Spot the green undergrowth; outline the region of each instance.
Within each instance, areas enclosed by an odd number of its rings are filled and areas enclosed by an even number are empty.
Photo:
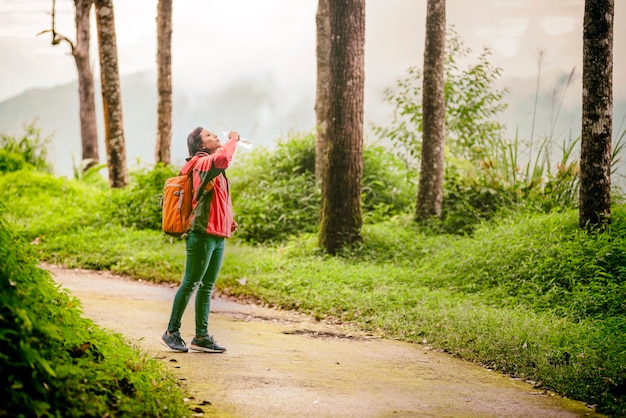
[[[396,339],[428,345],[501,372],[531,381],[536,385],[597,406],[598,411],[617,416],[626,415],[626,206],[614,205],[611,229],[602,235],[579,230],[575,209],[547,214],[516,214],[478,227],[471,236],[437,235],[397,215],[392,221],[364,225],[362,247],[341,257],[327,257],[318,252],[315,234],[303,234],[280,246],[251,246],[235,239],[228,242],[225,261],[217,285],[219,291],[234,297],[247,298],[284,309],[296,309],[324,320],[351,322],[362,329]],[[111,193],[100,186],[21,173],[19,179],[0,175],[0,196],[7,206],[7,214],[19,235],[28,241],[39,259],[66,266],[108,270],[136,278],[158,282],[179,281],[184,263],[184,242],[177,240],[171,242],[157,231],[137,229],[118,219],[124,208],[110,211]],[[45,182],[49,195],[39,199],[40,190],[33,182]],[[9,192],[12,182],[21,184],[20,189]]]
[[[431,236],[408,225],[394,224],[366,226],[364,247],[345,258],[326,257],[317,253],[315,236],[303,236],[287,245],[274,249],[231,246],[218,287],[234,297],[259,299],[272,306],[306,312],[320,319],[354,323],[363,329],[397,339],[430,345],[462,358],[534,383],[538,387],[551,389],[566,396],[598,406],[599,411],[620,416],[626,412],[626,269],[625,256],[626,208],[616,206],[612,228],[604,234],[588,233],[577,228],[577,212],[571,211],[546,215],[527,215],[484,226],[471,237]]]
[[[122,214],[128,210],[118,199],[119,190],[111,191],[100,183],[93,184],[56,177],[34,171],[27,170],[0,175],[0,192],[7,222],[25,241],[33,243],[32,247],[40,260],[73,268],[84,268],[108,271],[158,283],[175,281],[182,274],[181,255],[185,253],[181,241],[168,238],[155,231],[140,229],[125,224]]]
[[[171,240],[154,231],[139,230],[117,225],[110,225],[105,228],[96,226],[82,228],[78,230],[52,236],[47,235],[38,241],[38,249],[41,259],[47,262],[64,266],[70,268],[84,268],[96,270],[106,270],[114,273],[157,283],[166,283],[175,281],[181,276],[183,266],[180,258],[184,256],[184,246],[181,240]]]
[[[121,335],[101,329],[90,320],[83,317],[79,300],[58,286],[47,271],[37,267],[38,262],[22,239],[13,235],[4,223],[0,221],[0,344],[0,397],[3,401],[0,407],[0,416],[23,417],[78,417],[133,416],[170,417],[190,416],[184,403],[182,390],[167,372],[165,366],[128,345]]]

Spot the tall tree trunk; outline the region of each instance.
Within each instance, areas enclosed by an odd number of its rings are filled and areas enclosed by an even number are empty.
[[[329,66],[331,34],[330,33],[329,0],[319,0],[316,17],[317,39],[316,47],[317,65],[317,84],[315,108],[316,115],[315,170],[315,177],[317,181],[321,183],[326,164],[325,160],[326,156],[326,139],[328,123],[327,119],[328,115],[329,97],[329,80],[330,66]]]
[[[416,219],[422,221],[432,217],[437,217],[441,216],[443,194],[445,128],[444,64],[445,48],[446,0],[427,0],[426,35],[424,58],[423,96],[423,138],[420,175],[416,211]]]
[[[327,148],[327,165],[323,174],[321,211],[320,246],[330,254],[336,254],[353,244],[362,241],[361,232],[362,223],[361,200],[361,181],[363,169],[363,123],[364,77],[365,5],[365,0],[329,0],[329,10],[331,34],[329,91],[330,98],[328,111]]]
[[[585,0],[583,36],[583,74],[581,151],[580,166],[579,223],[581,228],[589,226],[604,229],[611,221],[610,195],[611,185],[611,154],[613,98],[612,86],[613,66],[613,34],[614,0]]]
[[[71,53],[75,60],[78,77],[81,135],[83,170],[86,170],[99,162],[97,130],[95,107],[94,81],[89,59],[90,43],[90,13],[94,0],[75,0],[75,21],[77,38],[75,44],[68,38],[57,33],[55,24],[56,8],[56,1],[52,0],[52,28],[39,33],[52,32],[52,46],[58,45],[63,41],[67,42],[71,49]]]
[[[93,73],[90,64],[90,13],[93,4],[93,0],[75,0],[75,19],[77,35],[76,45],[72,52],[75,59],[78,75],[78,80],[80,104],[80,118],[82,145],[82,158],[85,170],[99,163],[99,157],[95,103],[94,80]]]
[[[107,152],[107,163],[109,174],[109,187],[118,188],[128,185],[128,177],[123,122],[121,91],[118,66],[116,39],[113,4],[112,0],[96,0],[96,16],[99,50],[105,133],[105,141]]]
[[[158,115],[155,162],[160,163],[170,164],[171,160],[172,114],[172,89],[171,66],[171,48],[172,26],[172,0],[159,0],[158,4],[157,25],[157,36],[158,40],[157,63],[158,75],[157,79],[158,97],[158,107],[157,111]]]

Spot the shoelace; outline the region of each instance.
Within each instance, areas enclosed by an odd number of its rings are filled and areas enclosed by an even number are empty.
[[[176,343],[179,344],[186,345],[185,341],[182,339],[178,333],[173,333],[171,335]]]
[[[208,336],[204,336],[197,339],[198,342],[205,341],[212,345],[215,345],[215,341],[211,335],[206,335]]]

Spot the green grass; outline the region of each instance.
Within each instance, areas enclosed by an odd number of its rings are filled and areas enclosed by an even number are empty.
[[[523,378],[567,396],[598,406],[599,411],[618,416],[626,414],[626,215],[626,206],[613,207],[613,224],[608,232],[597,236],[578,229],[576,211],[571,210],[545,215],[519,215],[481,226],[469,237],[434,235],[399,217],[395,221],[364,226],[364,246],[342,257],[327,257],[318,252],[315,235],[302,235],[281,246],[250,246],[233,239],[227,245],[226,259],[216,288],[226,294],[308,313],[318,318],[353,323],[361,328],[391,338],[428,345],[504,373]],[[33,246],[39,259],[67,266],[109,270],[153,282],[178,281],[184,264],[184,244],[178,240],[171,243],[158,232],[124,227],[106,210],[110,192],[73,181],[59,181],[22,173],[24,188],[10,189],[8,176],[0,176],[0,200],[7,202],[7,215],[20,235],[39,244]],[[46,182],[47,196],[40,199],[40,188],[29,186],[34,182]],[[73,207],[62,209],[68,201]]]
[[[173,241],[154,231],[147,231],[113,225],[109,225],[105,228],[96,226],[92,227],[85,227],[70,231],[66,234],[46,235],[40,239],[37,249],[41,258],[48,262],[63,265],[69,268],[84,268],[96,270],[106,270],[122,275],[158,283],[175,282],[182,274],[183,266],[180,259],[184,256],[184,246],[180,240]]]
[[[37,267],[37,262],[26,243],[10,233],[5,224],[0,221],[0,340],[2,347],[0,354],[0,396],[3,400],[0,410],[0,415],[18,417],[141,416],[164,417],[182,417],[191,415],[183,399],[184,394],[174,377],[167,373],[164,365],[129,346],[122,336],[99,328],[90,320],[82,317],[80,301],[64,291],[54,282],[48,272]]]
[[[599,410],[618,415],[625,413],[626,357],[626,288],[623,240],[626,217],[623,207],[615,207],[612,230],[602,235],[591,235],[578,229],[576,211],[522,217],[484,226],[472,237],[428,236],[409,226],[396,224],[365,226],[365,246],[349,258],[330,258],[317,254],[314,236],[303,237],[281,248],[251,248],[231,244],[218,286],[222,292],[239,297],[258,298],[271,305],[300,310],[322,319],[351,322],[363,329],[410,342],[428,344],[462,358],[557,391],[569,397],[597,405]]]

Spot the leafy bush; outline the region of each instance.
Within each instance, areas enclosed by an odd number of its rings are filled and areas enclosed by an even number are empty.
[[[285,141],[279,142],[276,149],[272,151],[265,150],[236,156],[237,160],[229,171],[232,182],[233,203],[237,221],[240,227],[237,236],[247,242],[259,243],[282,242],[293,236],[317,231],[319,219],[320,189],[315,180],[315,139],[313,134],[295,135]],[[362,181],[364,218],[371,222],[401,213],[412,204],[412,185],[406,181],[406,173],[401,162],[382,146],[364,145],[364,176]]]
[[[36,416],[162,416],[188,416],[181,392],[173,378],[168,377],[163,366],[126,346],[119,335],[110,334],[98,328],[89,320],[81,317],[80,302],[65,292],[60,291],[48,272],[36,267],[37,262],[19,239],[12,236],[0,220],[0,343],[2,347],[0,354],[0,396],[3,400],[0,414],[17,417]]]
[[[105,223],[109,216],[101,213],[105,200],[104,190],[93,185],[57,177],[37,171],[29,170],[23,170],[0,175],[0,199],[4,204],[7,211],[7,221],[26,239],[31,240],[38,238],[43,239],[46,235],[70,229],[74,230],[98,223]]]
[[[52,166],[47,159],[47,147],[50,142],[50,137],[41,138],[41,132],[33,123],[25,127],[25,132],[22,138],[18,138],[2,134],[0,136],[0,146],[7,154],[1,157],[0,160],[6,159],[13,161],[10,165],[16,170],[0,170],[0,172],[15,171],[25,166],[16,161],[15,153],[21,155],[25,163],[33,167],[37,170],[49,173],[52,173]]]
[[[319,217],[320,190],[316,184],[314,175],[315,165],[314,135],[306,135],[279,142],[273,152],[260,148],[255,153],[238,154],[229,174],[232,184],[231,189],[236,220],[240,226],[236,237],[249,242],[279,242],[290,236],[316,230]]]
[[[122,212],[112,208],[113,196],[117,189],[109,189],[106,182],[88,183],[28,170],[0,175],[0,201],[4,202],[7,220],[22,238],[37,245],[33,245],[41,260],[71,267],[84,267],[99,270],[107,270],[157,282],[170,281],[180,277],[184,256],[184,246],[172,245],[160,231],[140,230],[132,226],[123,226]],[[160,222],[160,211],[155,216],[155,222]],[[154,205],[153,200],[146,204]],[[162,175],[168,175],[166,170]]]
[[[466,62],[472,51],[465,47],[453,28],[449,28],[446,35],[446,54],[444,67],[445,75],[444,91],[446,107],[446,144],[452,156],[477,163],[487,157],[491,157],[489,152],[502,135],[503,127],[495,117],[507,107],[502,101],[505,91],[496,88],[496,82],[502,70],[489,64],[491,53],[486,47],[476,59],[476,63],[459,68],[459,62]],[[391,123],[389,127],[374,126],[374,131],[382,140],[390,140],[398,156],[414,171],[419,171],[421,152],[423,120],[422,105],[422,71],[414,66],[407,70],[408,75],[403,79],[397,81],[396,86],[385,91],[385,101],[394,106]]]
[[[502,181],[498,176],[490,176],[488,170],[475,171],[467,160],[450,158],[445,168],[443,198],[441,219],[431,221],[428,225],[433,230],[441,232],[462,235],[471,234],[481,223],[490,221],[504,208],[511,208],[517,205],[520,197],[515,187]]]
[[[248,242],[281,242],[289,237],[316,230],[319,218],[320,190],[314,179],[315,155],[314,135],[310,134],[293,137],[279,143],[274,152],[258,148],[256,153],[237,154],[227,175],[231,181],[231,191],[239,229],[236,236]],[[99,222],[109,222],[126,227],[161,231],[161,211],[159,200],[162,195],[164,182],[169,177],[177,175],[178,169],[160,164],[150,169],[141,169],[131,172],[131,181],[126,188],[112,189],[106,205],[106,215]],[[365,218],[371,222],[401,213],[412,204],[412,185],[406,182],[406,173],[401,162],[381,146],[365,146],[364,151],[363,201]]]
[[[446,145],[444,195],[441,219],[430,220],[429,226],[442,232],[464,234],[471,233],[480,223],[492,219],[499,211],[515,211],[521,205],[533,210],[545,212],[576,207],[578,199],[578,163],[574,157],[578,139],[563,140],[560,159],[554,166],[553,137],[545,138],[540,145],[533,148],[532,134],[529,146],[522,150],[523,141],[516,137],[511,140],[503,138],[504,130],[496,117],[507,105],[502,101],[506,91],[498,89],[496,83],[502,71],[489,63],[491,52],[485,48],[477,57],[471,57],[471,50],[465,47],[452,28],[447,31],[444,90],[446,105]],[[388,127],[375,126],[374,131],[381,140],[390,141],[396,153],[414,173],[418,173],[420,168],[423,120],[422,105],[422,71],[414,67],[408,69],[406,77],[397,81],[396,86],[386,91],[385,101],[393,105],[393,117]],[[459,63],[475,58],[476,62],[461,69]],[[623,147],[618,143],[616,151]],[[617,152],[612,159],[617,161]]]
[[[364,170],[362,185],[362,198],[364,222],[369,223],[380,222],[409,211],[414,205],[417,192],[417,185],[410,181],[404,164],[385,147],[378,145],[366,143],[363,150]]]
[[[130,184],[126,188],[111,189],[110,212],[113,219],[117,219],[119,224],[126,227],[131,227],[142,229],[161,230],[162,213],[160,205],[160,199],[163,193],[163,187],[167,178],[178,175],[179,170],[169,165],[158,164],[151,169],[141,169],[131,172]]]
[[[21,154],[4,149],[0,149],[0,173],[5,173],[9,172],[18,171],[28,167],[28,165],[24,158]]]

